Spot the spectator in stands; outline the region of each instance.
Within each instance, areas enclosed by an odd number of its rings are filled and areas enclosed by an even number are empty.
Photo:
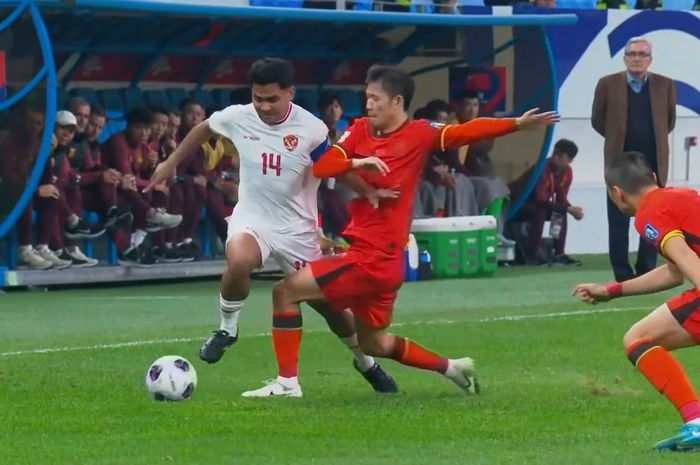
[[[91,104],[82,97],[77,96],[70,99],[68,105],[68,110],[75,116],[77,121],[76,134],[74,139],[76,143],[83,142],[87,137],[86,131],[89,120],[89,117],[91,113]]]
[[[424,172],[423,179],[419,185],[418,194],[414,208],[414,216],[418,217],[431,216],[471,216],[478,215],[479,211],[473,185],[467,176],[463,173],[463,169],[459,162],[455,151],[451,150],[444,152],[437,152],[433,153]],[[431,105],[415,111],[414,118],[424,118],[440,124],[445,124],[448,117],[446,102],[435,102]]]
[[[328,178],[322,180],[319,186],[318,197],[318,204],[323,232],[328,238],[322,236],[322,243],[330,247],[333,243],[332,239],[340,236],[350,219],[347,204],[349,200],[355,197],[355,193],[342,183],[337,183],[335,178]],[[319,99],[319,115],[328,128],[330,141],[335,144],[341,136],[347,125],[340,124],[343,112],[339,94],[332,92],[324,92]]]
[[[154,203],[160,199],[153,197],[152,192],[145,193],[141,190],[148,184],[147,180],[140,177],[141,170],[150,152],[148,145],[152,121],[152,113],[144,108],[134,108],[126,115],[127,125],[125,130],[112,135],[101,148],[104,166],[116,169],[121,175],[118,197],[120,210],[130,205],[134,217],[133,230],[129,243],[117,243],[120,259],[127,264],[152,265],[155,261],[148,249],[141,247],[148,232],[174,228],[182,222],[182,216],[170,214],[166,211],[166,205]]]
[[[329,137],[332,143],[336,143],[348,125],[342,121],[343,109],[339,94],[332,92],[326,92],[321,94],[319,101],[319,116],[329,129]]]
[[[53,185],[57,188],[59,195],[56,200],[55,208],[48,210],[40,210],[37,216],[50,215],[53,227],[53,231],[48,244],[53,252],[59,259],[67,261],[76,267],[90,267],[99,263],[96,259],[88,257],[80,250],[75,241],[79,239],[90,239],[98,237],[105,232],[105,227],[90,223],[80,217],[83,211],[83,198],[81,190],[81,174],[73,170],[72,165],[73,161],[85,157],[84,143],[77,147],[74,143],[74,137],[76,133],[77,119],[71,112],[63,110],[57,113],[54,134],[58,143],[51,159]],[[88,184],[101,178],[101,173],[85,172],[86,180]],[[78,161],[77,165],[83,167],[82,161]],[[92,170],[92,163],[91,158],[88,163]],[[41,249],[44,245],[39,245],[39,252],[42,253]]]
[[[117,191],[121,176],[119,172],[112,168],[106,168],[102,166],[98,138],[106,122],[105,114],[100,106],[91,107],[90,113],[82,141],[76,142],[74,137],[70,147],[68,159],[71,171],[70,176],[71,182],[66,185],[65,192],[67,203],[77,215],[84,209],[98,213],[104,226],[110,233],[118,228],[130,225],[132,220],[131,212],[118,212]]]
[[[552,155],[547,159],[544,169],[534,189],[526,202],[513,219],[514,223],[528,223],[527,240],[524,248],[526,262],[530,264],[545,264],[544,259],[540,255],[540,251],[545,220],[550,220],[550,235],[554,241],[552,264],[580,266],[581,262],[572,258],[565,254],[565,245],[567,230],[567,213],[577,220],[583,219],[583,209],[578,206],[573,206],[567,198],[573,177],[571,163],[578,153],[578,148],[574,142],[566,139],[561,139],[555,144]],[[513,192],[521,192],[533,174],[534,166],[511,184]]]
[[[676,117],[676,93],[674,81],[667,77],[647,71],[652,61],[652,44],[644,37],[633,37],[627,43],[624,50],[624,60],[627,70],[602,77],[597,84],[593,101],[591,122],[594,129],[605,139],[604,156],[606,164],[625,151],[637,151],[644,154],[649,165],[656,175],[660,187],[666,184],[669,166],[669,155],[668,134],[674,129]],[[652,243],[640,239],[635,270],[631,268],[628,259],[629,235],[629,217],[622,213],[608,197],[607,204],[610,260],[616,281],[621,282],[642,275],[656,267],[656,249]]]
[[[168,131],[171,125],[170,112],[162,106],[154,105],[149,108],[153,116],[149,145],[150,151],[146,161],[142,166],[140,176],[144,179],[150,179],[158,163],[165,161],[175,149],[177,144],[174,137],[168,137]],[[171,263],[182,261],[182,257],[175,245],[177,238],[177,228],[171,228],[166,230],[156,231],[151,236],[152,247],[151,252],[158,262]],[[178,183],[160,184],[153,193],[156,204],[165,204],[169,213],[176,215],[182,215],[184,202],[182,188]],[[177,116],[177,125],[179,128],[179,116]]]
[[[200,147],[178,166],[177,173],[177,178],[182,187],[184,203],[183,208],[183,220],[178,230],[178,242],[177,246],[184,261],[192,261],[200,258],[200,251],[193,239],[201,217],[201,213],[207,201],[207,179],[205,175],[205,157],[204,150]],[[206,115],[204,106],[199,102],[193,99],[185,99],[181,104],[180,110],[181,114],[181,123],[177,138],[178,143],[198,124],[203,121]]]

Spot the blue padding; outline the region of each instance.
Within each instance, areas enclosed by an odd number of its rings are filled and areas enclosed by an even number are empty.
[[[303,5],[303,1],[299,0],[250,0],[250,6],[276,7],[293,8],[301,8]]]
[[[167,108],[171,108],[171,102],[169,97],[165,90],[158,89],[145,91],[143,93],[146,103],[150,105],[159,105]]]
[[[357,11],[372,11],[374,7],[374,1],[372,0],[356,0],[353,5],[353,9]]]
[[[695,4],[695,0],[663,0],[663,10],[692,10]]]
[[[171,109],[179,109],[180,103],[188,97],[186,90],[181,88],[171,88],[167,90],[172,107]]]
[[[135,108],[144,106],[144,100],[142,92],[138,87],[129,87],[124,90],[124,97],[127,111]]]
[[[597,0],[557,0],[556,7],[559,8],[587,9],[592,9],[596,8]],[[666,8],[666,0],[664,0],[664,8]]]
[[[126,104],[125,100],[122,95],[122,91],[119,89],[106,89],[97,91],[97,94],[103,107],[107,110],[122,110],[122,111],[126,108]]]
[[[214,107],[214,102],[210,92],[200,89],[196,89],[192,91],[192,98],[193,98],[203,105],[205,109]]]
[[[434,13],[434,5],[433,0],[411,0],[410,11],[414,13]]]

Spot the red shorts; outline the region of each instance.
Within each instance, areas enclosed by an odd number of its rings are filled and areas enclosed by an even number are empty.
[[[401,283],[395,279],[377,279],[376,273],[371,273],[358,263],[358,259],[346,254],[325,256],[318,260],[312,262],[308,265],[326,300],[334,309],[339,310],[349,308],[366,326],[374,328],[384,328],[390,325],[392,319],[394,303],[397,295],[397,290]],[[388,272],[384,275],[388,277],[398,273]]]
[[[676,319],[689,333],[696,341],[700,342],[700,291],[696,288],[687,290],[680,294],[670,298],[667,302],[669,308]]]

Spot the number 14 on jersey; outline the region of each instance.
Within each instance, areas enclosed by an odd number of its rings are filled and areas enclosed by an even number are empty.
[[[270,172],[274,172],[276,176],[281,176],[281,155],[277,154],[267,153],[261,153],[262,163],[262,171],[263,175],[267,175],[269,170]]]

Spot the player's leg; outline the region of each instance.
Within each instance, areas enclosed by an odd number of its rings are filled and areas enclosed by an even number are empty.
[[[331,330],[348,348],[353,354],[353,365],[357,371],[361,373],[366,380],[376,392],[385,393],[394,393],[398,392],[398,388],[394,379],[378,364],[374,358],[362,352],[355,327],[354,317],[352,313],[349,309],[341,310],[334,310],[326,301],[311,301],[307,303],[322,316]]]
[[[656,449],[688,449],[700,447],[700,403],[696,393],[680,363],[670,352],[675,349],[697,345],[697,339],[700,334],[700,325],[697,318],[700,313],[700,294],[693,289],[671,299],[631,327],[624,337],[623,341],[628,358],[656,389],[672,403],[682,417],[684,424],[679,435],[657,443]]]
[[[396,292],[388,292],[367,300],[364,304],[353,309],[361,349],[365,353],[376,357],[392,359],[404,365],[426,370],[434,371],[445,376],[456,384],[467,393],[475,394],[479,392],[479,386],[475,374],[474,361],[470,358],[450,359],[434,352],[407,338],[386,332],[386,328],[390,325],[394,301],[396,296]]]
[[[269,249],[263,240],[256,238],[254,231],[233,230],[226,244],[227,267],[222,276],[220,285],[219,308],[221,320],[219,329],[214,331],[201,347],[199,353],[201,359],[209,363],[215,363],[222,357],[225,350],[236,342],[238,337],[238,318],[245,299],[248,297],[250,285],[250,275],[252,271],[261,266],[264,260],[269,254]]]

